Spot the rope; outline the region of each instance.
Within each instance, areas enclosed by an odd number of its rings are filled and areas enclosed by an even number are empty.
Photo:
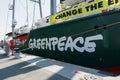
[[[9,13],[9,9],[11,0],[9,0],[8,7],[7,11],[8,9],[7,14],[6,25],[4,34],[5,34],[6,34],[7,30],[8,23]],[[5,39],[5,35],[4,35],[4,39]]]
[[[26,8],[24,5],[21,0],[18,0],[19,2],[22,6],[21,6],[26,12],[26,22],[28,27],[29,25],[29,21],[28,14],[29,16],[28,11],[28,0],[26,0]]]
[[[34,25],[33,25],[35,21],[35,7],[36,3],[34,3],[33,8],[33,17],[32,24],[32,28],[33,30]]]
[[[18,0],[21,5],[21,6],[25,11],[25,7],[22,1],[20,0]]]
[[[26,18],[27,26],[29,26],[29,22],[28,13],[28,0],[26,0],[26,13],[27,17]]]
[[[77,34],[71,35],[69,36],[74,37],[75,36],[84,34],[95,31],[99,29],[100,30],[101,29],[110,27],[114,25],[120,24],[120,22],[116,22],[114,23],[113,23],[106,25],[102,27],[100,27],[96,29],[95,28],[93,29],[88,30]]]

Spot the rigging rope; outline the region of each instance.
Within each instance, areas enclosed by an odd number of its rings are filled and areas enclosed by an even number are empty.
[[[34,3],[33,8],[33,14],[32,25],[32,29],[33,29],[35,21],[35,7],[36,3]]]
[[[27,25],[29,28],[29,23],[28,12],[28,0],[26,0],[26,13],[27,17],[26,18]]]
[[[21,5],[21,6],[25,11],[25,7],[21,0],[18,0]]]
[[[19,3],[23,6],[21,6],[26,12],[26,22],[28,27],[29,23],[29,21],[28,14],[29,16],[28,11],[28,0],[26,0],[26,6],[24,6],[21,0],[19,0]]]
[[[8,24],[9,12],[10,4],[11,0],[9,0],[8,4],[8,8],[7,11],[8,9],[7,14],[6,25],[4,34],[4,38],[5,40],[5,36],[7,31]]]

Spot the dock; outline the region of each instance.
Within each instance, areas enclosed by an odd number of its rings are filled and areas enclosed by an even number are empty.
[[[120,75],[117,75],[110,73],[105,72],[98,70],[93,69],[80,66],[67,63],[58,61],[51,59],[41,57],[32,55],[24,54],[20,53],[19,56],[20,57],[16,56],[16,54],[19,55],[16,52],[14,56],[12,56],[8,57],[5,53],[4,50],[0,49],[0,80],[120,80]]]

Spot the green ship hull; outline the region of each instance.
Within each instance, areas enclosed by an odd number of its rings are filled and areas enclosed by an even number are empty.
[[[22,51],[21,52],[35,55],[40,56],[47,58],[50,58],[66,62],[83,66],[92,68],[99,69],[107,71],[116,73],[120,73],[120,34],[120,10],[112,10],[114,11],[104,12],[106,13],[101,13],[94,15],[89,16],[82,18],[75,19],[60,23],[51,25],[41,28],[33,30],[30,33],[28,39],[25,44],[25,45],[21,47],[18,51]]]

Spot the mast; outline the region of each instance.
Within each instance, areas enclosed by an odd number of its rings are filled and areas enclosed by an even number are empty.
[[[13,0],[12,11],[12,37],[14,40],[14,29],[16,24],[15,17],[15,0]]]
[[[51,2],[50,1],[51,5],[50,7],[51,11],[51,15],[55,14],[56,12],[56,0],[50,0]]]
[[[39,4],[40,14],[41,19],[43,16],[42,15],[42,11],[41,0],[39,0]]]
[[[15,37],[14,30],[14,29],[17,23],[15,20],[15,0],[13,0],[12,11],[12,36],[13,42],[11,42],[11,46],[12,44],[14,47],[15,44],[14,35]],[[14,48],[12,50],[12,55],[14,55]]]

